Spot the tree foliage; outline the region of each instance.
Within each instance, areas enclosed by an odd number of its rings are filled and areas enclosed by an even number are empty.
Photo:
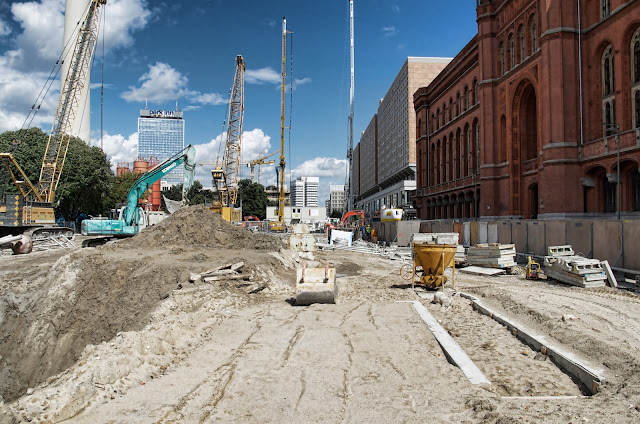
[[[340,218],[342,217],[342,213],[339,210],[335,209],[331,212],[330,217],[331,218]]]
[[[242,203],[242,209],[243,217],[246,216],[254,215],[263,221],[266,217],[266,208],[268,204],[267,196],[263,186],[258,183],[253,183],[248,179],[244,179],[239,181],[239,197]]]
[[[63,170],[54,200],[54,208],[56,216],[71,219],[83,212],[90,215],[106,214],[113,205],[110,194],[114,177],[113,173],[110,168],[110,163],[103,151],[97,147],[91,147],[77,137],[72,137],[70,141]],[[0,135],[0,152],[12,152],[15,159],[32,183],[36,186],[39,179],[42,160],[46,146],[48,135],[38,128],[31,128],[20,133],[16,132],[6,132]],[[11,193],[19,192],[4,169],[0,174],[0,192]],[[19,143],[13,143],[19,136]]]
[[[212,191],[207,189],[204,189],[201,183],[197,180],[195,180],[186,195],[187,200],[190,205],[203,204],[210,205],[214,195]],[[171,200],[182,201],[182,194],[183,184],[172,186],[169,190],[163,191],[162,195]],[[162,202],[162,208],[166,211],[166,206],[163,197]]]

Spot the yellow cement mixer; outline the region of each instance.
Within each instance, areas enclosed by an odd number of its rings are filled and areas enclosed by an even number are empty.
[[[407,270],[407,263],[401,271],[401,275],[411,279],[412,290],[416,284],[432,289],[436,289],[444,285],[446,279],[444,272],[446,268],[452,267],[453,271],[453,283],[455,287],[455,254],[457,250],[457,243],[458,235],[455,233],[432,233],[428,234],[414,234],[412,237],[412,255],[413,265],[412,270]]]
[[[335,267],[329,267],[328,261],[325,267],[319,267],[311,268],[305,263],[302,268],[297,268],[296,289],[296,305],[309,305],[315,303],[324,303],[335,304],[338,292],[336,281],[336,271]]]

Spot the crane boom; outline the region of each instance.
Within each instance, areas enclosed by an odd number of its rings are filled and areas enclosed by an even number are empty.
[[[50,203],[54,201],[55,191],[58,185],[64,164],[72,131],[77,114],[84,86],[88,83],[87,78],[91,61],[98,37],[100,6],[106,4],[106,0],[93,0],[89,6],[81,24],[76,41],[68,72],[63,87],[51,132],[49,136],[42,163],[40,175],[35,194],[42,201]]]

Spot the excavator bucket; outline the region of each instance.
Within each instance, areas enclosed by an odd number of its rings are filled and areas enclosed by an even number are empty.
[[[337,296],[336,271],[335,267],[329,267],[328,261],[325,267],[313,268],[307,268],[306,263],[302,267],[297,269],[296,290],[296,305],[309,305],[315,303],[324,303],[335,304]]]

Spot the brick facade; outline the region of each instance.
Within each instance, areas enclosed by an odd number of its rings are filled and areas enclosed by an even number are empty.
[[[477,8],[478,33],[431,84],[414,93],[417,139],[417,190],[415,202],[419,217],[425,219],[487,217],[552,217],[615,214],[617,208],[618,138],[620,142],[620,209],[625,216],[640,210],[640,130],[640,2],[617,0],[567,2],[559,0],[479,0]]]

